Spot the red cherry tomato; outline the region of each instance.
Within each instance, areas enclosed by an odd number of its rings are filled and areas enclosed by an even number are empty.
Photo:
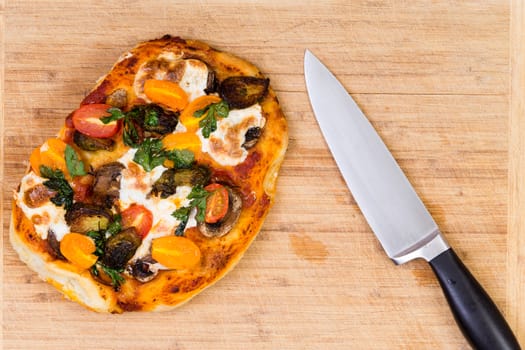
[[[152,226],[153,220],[153,216],[150,210],[141,205],[137,204],[133,204],[121,213],[122,219],[122,225],[124,228],[133,227],[136,229],[138,234],[143,238],[148,234]]]
[[[219,221],[225,217],[228,211],[229,203],[229,194],[227,189],[222,185],[216,183],[205,186],[205,190],[212,193],[207,197],[206,203],[205,222],[212,224]]]
[[[91,137],[104,138],[108,138],[116,134],[119,128],[119,125],[117,121],[112,121],[105,125],[100,119],[100,118],[112,115],[107,110],[112,106],[105,104],[88,104],[82,106],[73,112],[72,121],[76,130]]]

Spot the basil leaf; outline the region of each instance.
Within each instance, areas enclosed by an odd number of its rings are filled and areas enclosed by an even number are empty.
[[[209,105],[202,109],[198,110],[194,112],[193,116],[199,118],[203,116],[206,113],[205,117],[199,121],[199,126],[202,130],[203,137],[208,138],[212,132],[216,131],[217,127],[217,117],[224,118],[228,117],[229,111],[229,107],[226,102],[221,100],[220,102],[214,103]]]
[[[85,171],[83,162],[80,160],[78,155],[75,151],[70,145],[66,145],[65,152],[65,158],[66,166],[71,176],[79,176],[86,175],[86,171]]]

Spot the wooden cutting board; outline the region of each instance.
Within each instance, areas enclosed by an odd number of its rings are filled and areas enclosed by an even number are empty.
[[[439,286],[425,262],[416,261],[397,267],[385,256],[347,190],[315,122],[305,91],[302,62],[304,49],[308,47],[332,69],[378,129],[451,244],[497,303],[520,339],[525,345],[525,116],[525,9],[522,1],[260,1],[92,1],[0,1],[0,101],[2,202],[2,336],[4,349],[398,349],[470,349],[454,322]],[[155,314],[100,315],[65,300],[18,260],[7,239],[12,192],[24,172],[31,149],[56,133],[65,118],[102,74],[108,71],[119,55],[140,41],[167,34],[199,39],[254,62],[270,77],[289,122],[290,144],[279,180],[277,200],[264,228],[237,268],[215,285],[175,312]]]

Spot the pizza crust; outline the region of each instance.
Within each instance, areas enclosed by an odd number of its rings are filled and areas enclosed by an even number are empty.
[[[270,88],[261,104],[267,121],[263,132],[256,145],[250,149],[251,158],[235,167],[222,167],[211,161],[206,162],[208,166],[219,169],[226,168],[226,173],[238,184],[247,202],[236,225],[227,235],[220,238],[206,238],[196,229],[189,229],[185,235],[200,247],[203,257],[200,266],[194,271],[163,271],[151,282],[141,283],[130,277],[126,277],[126,281],[118,292],[92,278],[88,270],[81,271],[68,262],[54,258],[44,247],[47,243],[36,235],[30,219],[26,218],[14,200],[10,230],[10,241],[20,258],[44,280],[50,283],[67,297],[93,311],[119,313],[126,311],[164,311],[173,310],[216,282],[236,265],[257,235],[272,204],[276,189],[277,176],[287,148],[288,136],[286,121],[273,90]],[[211,48],[202,42],[166,36],[160,39],[143,43],[121,56],[108,74],[100,79],[95,87],[82,103],[102,103],[101,99],[116,89],[123,88],[128,92],[128,107],[139,102],[133,91],[131,78],[138,67],[148,60],[166,50],[201,60],[210,66],[220,80],[232,75],[263,76],[254,65],[234,56]],[[95,167],[113,161],[122,155],[123,149],[119,145],[114,153],[102,151],[94,155],[84,155]],[[63,128],[58,135],[64,135]]]

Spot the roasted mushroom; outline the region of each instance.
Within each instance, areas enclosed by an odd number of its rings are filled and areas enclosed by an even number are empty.
[[[218,88],[218,80],[217,82],[215,71],[208,67],[208,71],[207,86],[204,90],[206,94],[210,94],[216,92]]]
[[[134,261],[129,265],[128,270],[132,276],[140,282],[145,283],[150,281],[157,276],[159,270],[158,263],[149,255],[142,258],[140,258]]]
[[[126,106],[128,101],[127,96],[127,92],[124,88],[119,88],[114,91],[108,96],[107,97],[105,102],[113,107],[122,108]]]
[[[111,237],[106,241],[104,252],[101,258],[102,263],[106,266],[113,269],[123,269],[128,261],[132,258],[141,243],[141,239],[134,227],[130,227]]]
[[[259,127],[252,127],[247,130],[247,131],[245,135],[245,141],[242,146],[246,149],[248,149],[254,146],[257,142],[263,130]]]
[[[57,239],[55,234],[53,230],[48,230],[47,240],[46,238],[47,244],[46,249],[47,251],[53,258],[62,260],[66,260],[66,259],[62,254],[60,250],[60,243]]]
[[[96,205],[78,202],[75,202],[65,215],[66,222],[70,227],[71,232],[85,233],[89,231],[96,231],[103,230],[107,228],[112,218],[111,214],[104,209],[100,208]]]
[[[227,234],[233,227],[236,223],[240,215],[242,204],[242,200],[240,195],[230,187],[225,186],[228,191],[229,197],[229,204],[228,211],[224,218],[217,222],[212,224],[204,222],[199,222],[198,227],[199,231],[205,236],[209,238],[217,237],[221,237]]]
[[[115,141],[109,138],[94,138],[79,132],[75,130],[73,136],[73,140],[76,145],[82,149],[88,151],[106,150],[110,151],[114,149],[115,145]]]
[[[112,206],[114,202],[119,196],[121,172],[124,167],[125,166],[118,162],[112,162],[99,167],[94,174],[95,178],[93,186],[93,203],[108,208]]]
[[[53,190],[42,184],[38,184],[25,191],[24,196],[24,203],[30,208],[35,208],[39,207],[48,201],[54,196],[55,196],[57,192]]]
[[[258,102],[264,98],[268,90],[269,83],[269,79],[265,79],[248,76],[233,76],[235,77],[230,77],[221,82],[219,88],[219,93],[221,98],[226,101],[231,109],[241,109],[246,108]]]

